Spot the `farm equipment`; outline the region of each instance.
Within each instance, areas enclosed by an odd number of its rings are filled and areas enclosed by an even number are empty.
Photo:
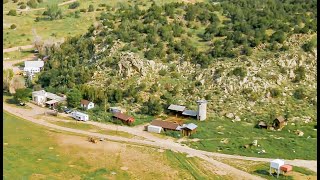
[[[90,137],[89,136],[88,141],[96,144],[98,141],[96,138]]]

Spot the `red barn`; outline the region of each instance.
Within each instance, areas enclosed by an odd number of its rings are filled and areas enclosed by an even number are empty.
[[[113,114],[113,118],[114,117],[121,120],[121,121],[125,122],[129,124],[134,122],[134,118],[132,117],[119,112],[117,112]]]

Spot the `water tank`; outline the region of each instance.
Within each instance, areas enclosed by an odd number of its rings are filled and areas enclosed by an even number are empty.
[[[198,100],[197,102],[198,106],[198,110],[197,119],[201,121],[205,120],[206,119],[206,115],[207,101],[205,100]]]

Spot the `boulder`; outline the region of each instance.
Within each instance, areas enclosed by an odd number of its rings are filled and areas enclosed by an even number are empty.
[[[226,117],[231,119],[234,118],[234,114],[233,113],[229,113],[225,115],[227,116]]]

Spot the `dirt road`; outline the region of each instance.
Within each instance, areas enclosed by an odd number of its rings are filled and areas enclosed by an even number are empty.
[[[26,49],[30,49],[34,47],[34,45],[27,45],[23,46],[19,46],[5,49],[3,49],[3,53],[7,52],[11,52],[19,50],[20,47],[21,50]]]

